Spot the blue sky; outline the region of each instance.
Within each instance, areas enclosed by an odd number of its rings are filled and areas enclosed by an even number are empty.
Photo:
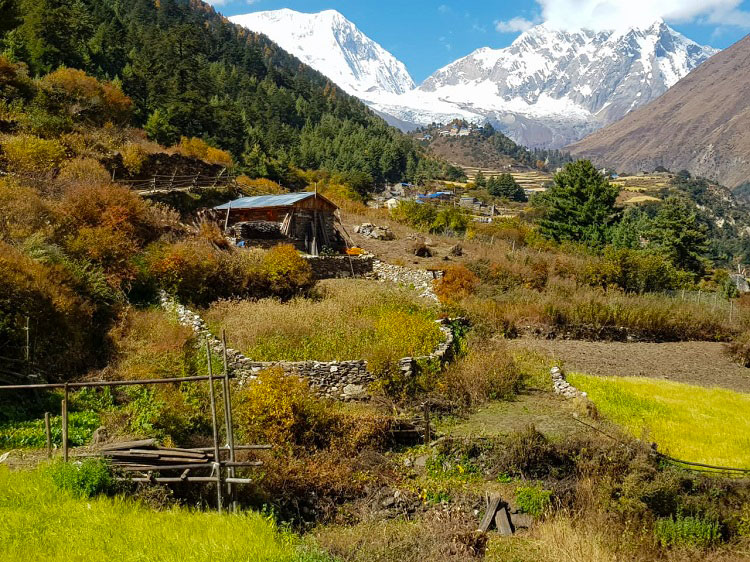
[[[631,25],[663,17],[671,26],[697,42],[724,49],[750,32],[750,0],[517,0],[513,2],[493,0],[452,1],[402,0],[210,0],[217,10],[228,16],[250,12],[286,8],[307,12],[336,9],[353,22],[366,34],[403,61],[418,84],[439,68],[483,46],[498,48],[509,45],[526,27],[544,21],[566,28],[586,26],[592,28],[608,29],[615,25]]]

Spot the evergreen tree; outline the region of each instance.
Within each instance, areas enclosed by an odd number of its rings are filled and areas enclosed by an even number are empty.
[[[594,167],[589,160],[581,160],[566,165],[562,171],[555,175],[553,184],[540,198],[539,202],[544,211],[544,215],[540,222],[540,231],[547,239],[577,241],[599,247],[607,241],[610,228],[618,216],[614,206],[618,193],[618,188],[610,184]]]
[[[478,170],[475,177],[474,182],[475,186],[478,188],[483,188],[487,187],[487,182],[483,173],[481,170]]]
[[[522,202],[527,201],[526,194],[510,173],[504,173],[497,177],[492,176],[490,184],[488,182],[488,192],[494,196],[508,199],[514,201],[518,201]]]
[[[666,257],[678,268],[700,275],[705,272],[705,261],[702,256],[708,248],[706,231],[704,225],[700,224],[694,206],[688,201],[681,197],[671,196],[664,201],[646,233],[649,247],[654,249]]]

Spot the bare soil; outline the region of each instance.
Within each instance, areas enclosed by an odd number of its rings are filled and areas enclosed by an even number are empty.
[[[708,342],[645,343],[599,342],[572,340],[548,340],[524,338],[511,341],[510,345],[534,350],[548,354],[553,358],[562,361],[566,370],[601,376],[640,376],[674,381],[707,387],[720,387],[742,392],[750,392],[750,370],[735,363],[725,352],[725,343]]]

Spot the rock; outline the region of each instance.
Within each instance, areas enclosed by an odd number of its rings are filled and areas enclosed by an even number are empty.
[[[359,384],[347,384],[343,389],[343,394],[346,398],[350,399],[354,399],[363,397],[367,395],[366,390],[364,386]]]
[[[101,426],[95,430],[92,437],[92,444],[100,444],[105,443],[108,439],[108,430],[103,426]]]
[[[448,254],[451,256],[458,257],[463,255],[463,249],[461,245],[460,244],[456,244],[449,249]]]
[[[424,242],[416,242],[413,248],[413,252],[415,256],[423,258],[432,257],[432,253],[431,251]]]
[[[414,466],[418,468],[424,468],[426,465],[428,458],[429,460],[429,455],[421,455],[414,460]]]
[[[523,513],[512,513],[510,517],[512,525],[515,530],[522,529],[530,529],[533,524],[533,517],[527,514]]]

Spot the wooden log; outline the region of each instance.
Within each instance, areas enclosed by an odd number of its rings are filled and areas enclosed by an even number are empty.
[[[489,500],[487,509],[485,513],[484,517],[480,523],[478,531],[483,532],[487,532],[492,524],[494,520],[496,514],[500,506],[501,501],[501,497],[498,495],[493,495]]]
[[[222,328],[222,345],[223,367],[223,389],[224,405],[227,446],[229,450],[229,462],[235,462],[234,438],[233,433],[233,422],[228,363],[226,336],[226,332]],[[232,512],[236,512],[239,504],[235,501],[231,482],[227,482],[227,493],[231,501]],[[233,479],[236,475],[234,467],[230,467],[228,476]]]

